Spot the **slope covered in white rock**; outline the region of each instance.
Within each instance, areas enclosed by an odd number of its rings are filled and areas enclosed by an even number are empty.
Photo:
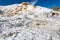
[[[52,10],[53,9],[50,9],[38,6],[34,6],[24,2],[25,3],[11,5],[7,6],[0,6],[0,40],[60,40],[60,12]]]

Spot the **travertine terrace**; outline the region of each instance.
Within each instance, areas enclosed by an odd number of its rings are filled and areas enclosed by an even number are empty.
[[[20,4],[16,4],[5,6],[0,6],[0,40],[60,40],[60,12],[59,11],[55,11],[52,9],[47,8],[39,6],[34,6],[29,3],[24,2]]]

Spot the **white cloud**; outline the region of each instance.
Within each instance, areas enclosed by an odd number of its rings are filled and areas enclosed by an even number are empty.
[[[30,2],[32,3],[30,4],[35,5],[36,4],[38,0],[35,0]]]

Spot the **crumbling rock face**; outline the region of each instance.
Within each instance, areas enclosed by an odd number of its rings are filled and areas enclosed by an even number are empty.
[[[1,6],[0,9],[2,9],[2,11],[0,12],[1,14],[0,14],[0,40],[60,40],[60,12],[57,11],[57,14],[56,11],[52,10],[52,9],[48,9],[48,8],[40,7],[40,6],[33,6],[33,5],[31,5],[24,2],[24,3],[21,3],[21,4],[14,4],[14,5],[10,5],[10,6],[3,6],[3,8]],[[1,12],[4,11],[4,12]],[[3,13],[3,14],[2,14]],[[2,14],[2,15],[1,15]]]

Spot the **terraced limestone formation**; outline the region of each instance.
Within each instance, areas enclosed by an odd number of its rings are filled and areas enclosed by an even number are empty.
[[[54,11],[53,9],[49,9],[44,7],[38,6],[34,6],[28,3],[24,2],[20,4],[16,4],[7,6],[0,6],[0,40],[60,40],[60,12],[58,11]]]

